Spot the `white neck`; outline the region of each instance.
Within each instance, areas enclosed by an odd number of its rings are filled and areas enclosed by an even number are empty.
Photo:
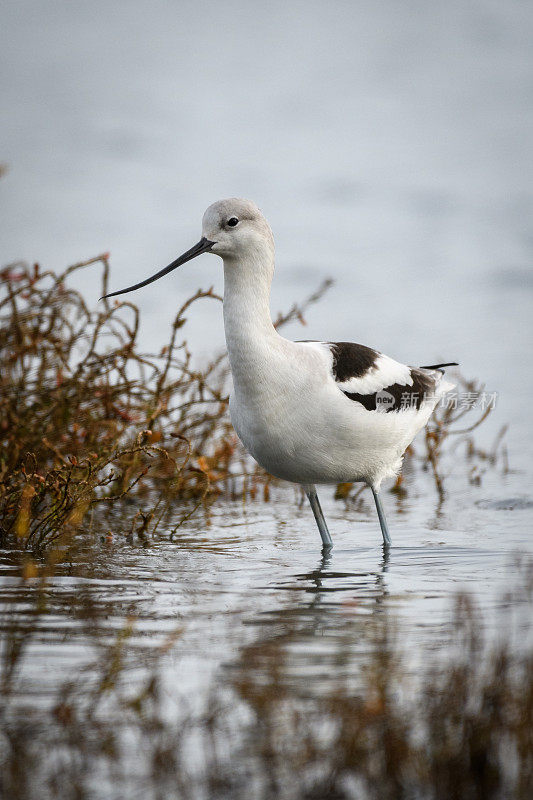
[[[271,283],[274,270],[274,255],[265,250],[256,250],[243,259],[224,259],[224,295],[223,310],[225,333],[231,368],[236,392],[243,391],[249,394],[262,382],[261,378],[268,355],[276,341],[280,339],[272,323],[269,304]]]

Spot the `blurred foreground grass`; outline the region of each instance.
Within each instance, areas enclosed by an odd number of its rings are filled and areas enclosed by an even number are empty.
[[[227,412],[228,365],[225,353],[217,354],[201,369],[188,349],[183,330],[192,305],[201,300],[218,303],[221,299],[211,289],[197,292],[179,308],[166,343],[158,354],[141,352],[138,345],[139,309],[131,302],[104,301],[91,310],[82,295],[68,284],[73,272],[86,268],[100,271],[102,296],[107,292],[108,258],[106,254],[72,266],[60,274],[17,263],[2,270],[0,301],[0,543],[39,552],[58,539],[61,546],[69,543],[76,532],[106,526],[106,507],[121,504],[124,536],[134,532],[146,538],[165,525],[170,539],[183,521],[218,497],[269,497],[269,477],[245,455],[232,429]],[[440,502],[444,497],[444,483],[439,463],[447,437],[458,433],[465,460],[470,461],[470,480],[477,483],[487,465],[494,465],[502,454],[500,436],[489,453],[476,446],[471,432],[486,418],[491,408],[477,414],[465,429],[453,428],[469,410],[440,406],[427,427],[422,447],[408,450],[407,461],[431,470]],[[277,327],[302,318],[308,304],[318,301],[331,282],[326,281],[312,296],[276,319]],[[358,498],[351,484],[338,486],[337,496],[343,499]],[[476,382],[459,379],[466,391],[480,390]],[[404,491],[400,480],[393,490]]]
[[[450,623],[441,627],[442,647],[422,646],[415,672],[398,632],[392,606],[381,604],[374,614],[354,618],[354,627],[346,641],[330,639],[331,661],[338,666],[325,685],[295,679],[289,651],[299,637],[298,622],[293,619],[243,648],[203,695],[180,692],[180,685],[190,685],[186,659],[180,664],[180,631],[142,651],[134,644],[135,620],[129,617],[113,641],[103,623],[107,613],[87,590],[76,594],[73,612],[84,626],[86,641],[94,646],[95,658],[63,678],[57,695],[43,706],[24,694],[24,662],[40,639],[40,622],[46,620],[51,585],[35,582],[27,596],[34,610],[12,608],[0,664],[0,795],[11,800],[77,800],[139,798],[154,800],[419,800],[530,800],[533,789],[533,652],[531,648],[531,623],[517,625],[517,618],[532,619],[533,564],[521,562],[517,587],[500,603],[501,629],[497,639],[484,636],[483,622],[471,596],[456,595]],[[343,676],[355,634],[365,642],[357,680]]]

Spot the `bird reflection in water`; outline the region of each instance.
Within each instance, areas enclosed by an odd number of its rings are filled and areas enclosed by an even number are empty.
[[[389,630],[391,622],[387,607],[388,588],[386,578],[391,556],[390,548],[384,547],[378,569],[374,571],[354,571],[334,570],[333,565],[343,559],[343,551],[324,551],[316,567],[308,572],[294,575],[286,582],[275,585],[276,595],[281,601],[280,606],[257,615],[245,623],[257,629],[257,635],[252,642],[242,649],[230,669],[247,676],[247,681],[262,687],[265,683],[289,681],[292,690],[307,692],[312,684],[314,691],[325,683],[329,687],[339,679],[358,675],[368,655],[375,652],[388,637],[384,634]]]

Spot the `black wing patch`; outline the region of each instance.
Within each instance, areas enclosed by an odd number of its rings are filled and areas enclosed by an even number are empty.
[[[348,342],[329,342],[323,344],[328,346],[333,356],[332,367],[333,377],[339,388],[349,399],[359,403],[367,410],[372,411],[398,412],[412,408],[419,409],[424,401],[432,397],[438,384],[440,376],[426,372],[425,370],[443,371],[443,367],[456,365],[452,363],[417,368],[404,366],[384,356],[378,351],[360,344]],[[374,370],[373,378],[377,379],[370,382],[372,388],[379,384],[379,379],[383,377],[383,382],[378,390],[365,392],[365,377]],[[361,379],[359,392],[357,379]],[[413,383],[405,382],[408,376]],[[347,385],[354,378],[352,386]],[[300,340],[305,343],[311,340]]]
[[[333,373],[334,377],[337,382],[343,382],[352,378],[362,377],[375,365],[380,354],[371,348],[359,344],[346,342],[329,343],[333,356]]]
[[[349,399],[359,402],[369,411],[378,410],[387,412],[397,412],[413,408],[419,409],[424,400],[432,396],[435,389],[435,380],[430,376],[425,375],[417,369],[411,368],[410,373],[413,380],[413,385],[400,384],[396,383],[384,388],[378,392],[367,394],[343,392]]]
[[[386,385],[384,375],[384,385],[377,391],[368,393],[352,391],[339,387],[348,398],[360,403],[366,409],[370,411],[378,410],[389,412],[393,411],[397,412],[411,408],[419,409],[423,402],[433,394],[437,383],[434,377],[425,373],[421,369],[407,368],[413,384],[400,383],[396,382]],[[336,383],[343,383],[353,378],[362,378],[376,366],[381,355],[378,351],[360,344],[346,342],[330,343],[330,348],[333,355],[333,375]]]

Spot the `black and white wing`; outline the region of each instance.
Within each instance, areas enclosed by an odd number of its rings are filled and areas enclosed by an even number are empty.
[[[418,368],[407,366],[373,349],[360,344],[345,342],[321,343],[322,347],[330,349],[332,376],[338,388],[350,399],[360,404],[369,411],[401,412],[410,409],[419,409],[424,402],[434,400],[443,375],[442,366],[452,366],[452,363]]]

